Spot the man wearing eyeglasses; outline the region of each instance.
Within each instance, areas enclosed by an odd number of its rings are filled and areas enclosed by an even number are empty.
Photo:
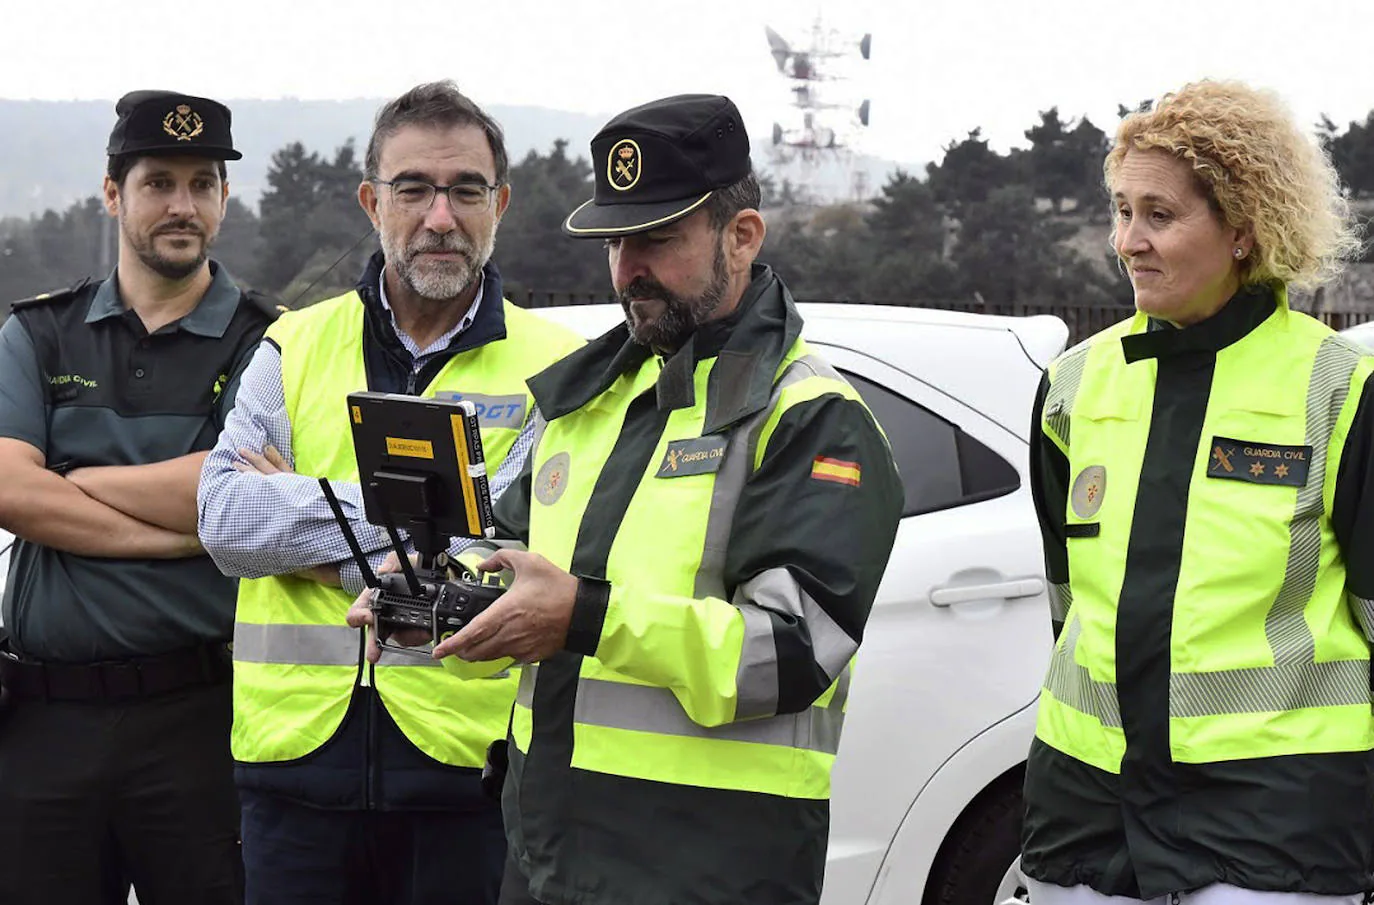
[[[575,335],[503,300],[501,275],[491,259],[497,226],[512,197],[501,127],[448,81],[418,86],[380,109],[369,144],[358,199],[380,235],[381,251],[371,258],[354,291],[280,318],[245,373],[234,410],[203,471],[199,491],[199,528],[203,544],[224,572],[241,577],[234,642],[235,716],[232,745],[243,808],[243,848],[248,903],[495,903],[506,851],[499,809],[480,789],[480,772],[489,743],[504,736],[515,690],[510,675],[465,684],[424,659],[389,655],[374,666],[363,662],[361,634],[342,621],[363,582],[316,480],[328,476],[374,569],[389,549],[385,531],[365,521],[345,397],[357,389],[469,399],[477,404],[493,493],[499,495],[522,468],[533,438],[533,402],[524,381],[582,343]]]

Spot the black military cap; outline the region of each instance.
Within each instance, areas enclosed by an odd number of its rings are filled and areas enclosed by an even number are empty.
[[[681,95],[654,101],[622,113],[608,122],[590,143],[595,180],[595,197],[572,212],[562,226],[573,237],[604,238],[643,232],[671,223],[699,209],[716,190],[736,183],[751,172],[749,140],[739,111],[727,97],[714,95]]]
[[[137,154],[166,156],[176,154],[223,160],[239,160],[243,154],[233,149],[230,129],[231,115],[227,107],[216,101],[175,92],[156,90],[144,90],[127,93],[116,104],[117,121],[111,133],[107,150],[109,156]]]

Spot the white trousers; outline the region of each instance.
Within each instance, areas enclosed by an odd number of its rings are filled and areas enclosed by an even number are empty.
[[[1213,884],[1191,892],[1178,894],[1177,905],[1361,905],[1364,897],[1360,894],[1340,896],[1246,890],[1223,884]],[[1084,885],[1065,887],[1045,883],[1027,878],[1027,884],[1032,905],[1175,905],[1172,896],[1163,896],[1146,900],[1101,894]]]

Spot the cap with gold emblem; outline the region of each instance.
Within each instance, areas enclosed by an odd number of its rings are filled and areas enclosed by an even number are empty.
[[[107,149],[108,156],[131,155],[170,155],[177,154],[224,160],[239,160],[243,155],[233,148],[230,129],[231,115],[227,106],[213,100],[162,90],[145,90],[128,93],[116,103],[117,121],[111,133]]]
[[[654,101],[622,113],[608,122],[590,142],[595,182],[594,197],[571,213],[562,226],[573,237],[606,238],[651,230],[685,217],[705,204],[714,191],[735,184],[751,172],[749,140],[739,111],[727,97],[715,95],[681,95]]]

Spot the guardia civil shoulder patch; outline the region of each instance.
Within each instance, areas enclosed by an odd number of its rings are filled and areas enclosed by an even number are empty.
[[[537,502],[547,506],[556,503],[566,489],[570,467],[570,455],[566,452],[560,452],[549,458],[540,468],[535,478],[533,491]]]
[[[821,456],[816,456],[813,462],[810,478],[817,480],[859,487],[861,483],[861,467],[858,462],[843,460]]]
[[[1107,474],[1104,466],[1096,465],[1084,468],[1075,479],[1070,496],[1071,505],[1075,515],[1083,519],[1091,518],[1097,514],[1103,503],[1107,487]]]
[[[1278,445],[1214,436],[1211,441],[1207,472],[1208,477],[1243,481],[1251,483],[1298,487],[1306,487],[1312,453],[1312,446]]]

